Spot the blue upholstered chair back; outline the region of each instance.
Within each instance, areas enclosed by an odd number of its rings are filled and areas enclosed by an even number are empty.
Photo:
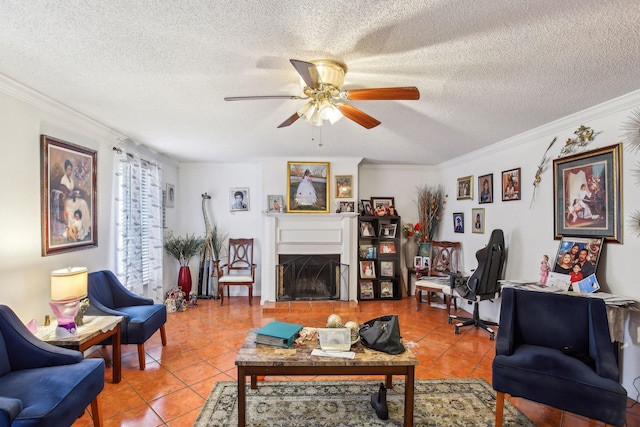
[[[11,368],[8,357],[6,343],[2,334],[0,334],[0,377],[11,371]]]

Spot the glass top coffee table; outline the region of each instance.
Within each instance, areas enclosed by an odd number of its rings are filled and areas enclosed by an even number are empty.
[[[255,343],[256,333],[252,329],[248,334],[239,352],[235,362],[237,367],[238,387],[238,426],[242,427],[246,425],[246,376],[251,377],[251,389],[257,388],[257,376],[278,375],[290,376],[299,375],[380,375],[385,376],[386,387],[393,388],[392,375],[403,375],[405,380],[404,426],[413,426],[415,366],[419,363],[414,354],[408,348],[404,353],[397,355],[392,355],[368,349],[358,343],[351,348],[356,354],[354,359],[346,359],[334,357],[312,356],[311,351],[319,346],[317,341],[310,341],[301,346],[296,346],[287,349]]]

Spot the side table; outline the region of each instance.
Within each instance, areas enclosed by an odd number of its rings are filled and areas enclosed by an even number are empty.
[[[77,327],[77,335],[69,337],[61,338],[56,336],[57,321],[53,320],[49,326],[38,326],[38,330],[35,336],[43,341],[56,346],[76,350],[82,352],[101,342],[105,339],[112,336],[113,357],[112,366],[112,383],[119,383],[121,380],[121,331],[120,324],[122,320],[122,316],[84,316],[84,324]]]

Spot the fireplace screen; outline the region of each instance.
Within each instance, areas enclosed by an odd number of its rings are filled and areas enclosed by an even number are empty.
[[[308,300],[327,300],[340,299],[340,289],[348,289],[349,266],[340,262],[340,254],[330,254],[328,255],[280,255],[276,270],[277,296],[277,301]]]

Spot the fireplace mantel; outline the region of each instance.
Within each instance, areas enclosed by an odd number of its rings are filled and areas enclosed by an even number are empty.
[[[353,213],[329,214],[320,214],[264,213],[265,229],[264,245],[262,252],[261,305],[268,301],[276,301],[276,266],[279,262],[279,254],[340,254],[342,264],[349,264],[349,280],[348,289],[340,289],[341,300],[357,300],[357,214]]]

